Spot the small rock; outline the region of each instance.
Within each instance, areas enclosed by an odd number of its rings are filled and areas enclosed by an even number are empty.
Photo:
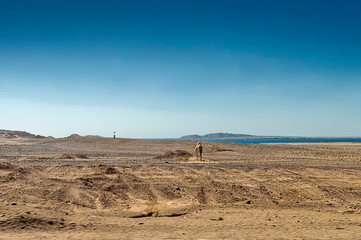
[[[17,202],[11,202],[11,205],[17,205]]]
[[[137,223],[140,225],[144,225],[144,223],[142,222]]]
[[[350,210],[342,212],[342,214],[352,214],[356,212],[353,210]]]
[[[346,228],[339,226],[341,227],[336,227],[336,229],[341,230],[345,229]]]
[[[223,221],[224,219],[221,217],[218,218],[219,221]]]

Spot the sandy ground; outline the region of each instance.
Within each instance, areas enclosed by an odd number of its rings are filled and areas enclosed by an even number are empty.
[[[195,141],[117,139],[94,137],[74,137],[61,139],[0,139],[0,239],[283,239],[361,239],[361,143],[244,144],[213,142],[204,142],[204,161],[199,161],[196,157],[185,154],[194,152]]]

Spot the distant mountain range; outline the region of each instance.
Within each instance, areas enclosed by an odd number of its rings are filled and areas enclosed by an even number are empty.
[[[265,136],[260,136],[245,134],[241,134],[223,133],[209,133],[211,134],[201,135],[189,135],[183,136],[179,139],[185,139],[189,140],[196,139],[237,139],[256,138],[262,138]]]
[[[211,139],[313,139],[324,138],[333,139],[333,138],[337,139],[356,138],[361,138],[359,137],[310,137],[290,136],[264,136],[256,135],[242,134],[222,133],[209,133],[211,134],[201,135],[188,135],[180,137],[179,139],[186,140],[190,140]]]

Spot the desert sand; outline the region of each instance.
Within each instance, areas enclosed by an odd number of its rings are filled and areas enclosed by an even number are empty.
[[[361,239],[361,143],[244,144],[215,142],[202,142],[204,162],[198,161],[194,155],[195,140],[141,140],[75,136],[61,139],[8,136],[0,139],[0,239],[231,239]]]

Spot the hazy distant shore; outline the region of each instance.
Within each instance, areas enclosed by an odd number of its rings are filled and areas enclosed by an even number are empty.
[[[301,136],[268,136],[256,135],[242,134],[220,133],[210,133],[212,134],[200,135],[188,135],[180,137],[179,139],[190,140],[215,140],[213,139],[221,140],[242,139],[361,139],[361,137],[354,136],[350,137],[331,137],[319,136],[315,137]]]

